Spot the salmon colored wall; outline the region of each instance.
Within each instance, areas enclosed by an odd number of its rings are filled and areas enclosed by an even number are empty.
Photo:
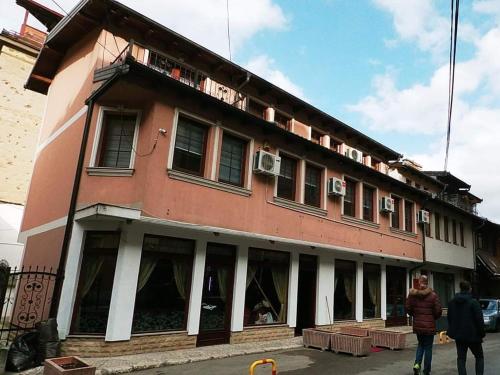
[[[139,105],[144,111],[139,134],[138,153],[148,153],[160,126],[167,130],[167,136],[159,138],[155,151],[149,156],[135,158],[135,174],[131,177],[100,177],[83,175],[78,204],[84,205],[96,202],[141,207],[144,215],[179,221],[226,228],[250,232],[367,250],[375,252],[421,259],[421,237],[412,237],[391,232],[389,228],[389,216],[380,214],[380,228],[373,228],[348,222],[341,218],[339,198],[328,197],[327,202],[328,215],[324,218],[294,211],[277,206],[273,201],[274,184],[268,183],[265,177],[252,174],[252,195],[247,197],[229,193],[169,178],[166,170],[173,124],[175,106],[191,109],[192,113],[254,138],[256,151],[265,140],[275,147],[303,155],[308,152],[297,145],[291,147],[278,137],[263,134],[255,124],[243,124],[238,120],[222,114],[215,108],[201,105],[190,98],[181,98],[174,93],[158,94],[124,84],[119,84],[109,92],[105,99],[107,103],[119,104],[127,97],[142,98],[134,104],[136,109]],[[306,159],[322,165],[329,164],[328,177],[334,176],[341,177],[346,168],[309,152]],[[207,157],[205,176],[210,176],[211,158]],[[391,192],[379,186],[379,198]],[[150,108],[144,107],[147,102],[155,103]],[[87,151],[88,156],[93,145],[89,143]],[[352,173],[355,178],[362,177]],[[377,185],[373,180],[371,184]]]
[[[298,135],[307,139],[310,139],[310,134],[311,130],[310,126],[309,126],[294,119],[292,121],[292,132],[293,132]]]
[[[25,247],[23,258],[23,267],[29,267],[44,266],[49,268],[51,267],[54,269],[58,267],[59,258],[64,235],[65,227],[61,227],[28,237]]]

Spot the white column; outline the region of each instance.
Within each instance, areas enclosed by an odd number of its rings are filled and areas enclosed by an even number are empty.
[[[316,312],[316,325],[327,325],[333,322],[334,318],[334,301],[335,267],[335,258],[330,254],[320,254],[319,259],[317,283]]]
[[[381,307],[381,318],[384,320],[388,319],[387,318],[387,281],[386,266],[385,264],[381,264],[381,297],[380,301]]]
[[[455,293],[461,292],[460,291],[460,284],[459,286],[461,279],[462,281],[462,271],[456,271],[458,272],[454,273],[454,285]]]
[[[363,262],[359,261],[357,262],[356,277],[356,313],[355,317],[357,322],[362,322],[363,320]]]
[[[117,258],[107,325],[105,341],[121,341],[130,339],[131,333],[137,285],[141,258],[143,237],[142,231],[136,230],[130,225],[121,235]]]
[[[207,242],[203,240],[197,240],[196,245],[195,254],[193,267],[190,298],[187,325],[188,335],[197,335],[199,331],[199,327],[201,308],[203,285],[205,265],[206,251]]]
[[[248,246],[240,245],[237,250],[237,256],[236,261],[233,294],[233,300],[231,320],[231,331],[234,332],[242,331],[244,322],[244,312],[246,289],[246,283],[248,260]]]
[[[59,307],[57,317],[59,338],[63,341],[69,333],[72,317],[74,304],[78,285],[81,262],[83,254],[84,234],[83,227],[78,222],[74,222],[72,232],[71,239],[69,244],[67,260],[65,270],[65,275],[62,288]]]
[[[406,271],[406,282],[405,280],[406,286],[406,295],[410,294],[409,293],[410,288],[412,288],[412,285],[410,285],[409,277],[410,279],[410,273],[408,269]]]
[[[298,287],[299,265],[299,253],[293,251],[290,255],[289,281],[288,296],[288,307],[287,322],[290,327],[296,327],[297,308],[298,296]]]

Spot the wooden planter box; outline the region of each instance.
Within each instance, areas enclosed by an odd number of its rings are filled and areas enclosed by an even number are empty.
[[[303,343],[304,347],[310,347],[317,348],[323,350],[329,350],[330,346],[331,336],[335,334],[335,333],[331,331],[326,331],[312,328],[310,329],[303,329]]]
[[[45,360],[44,365],[44,375],[59,375],[63,374],[72,375],[95,375],[96,369],[95,367],[89,365],[82,360],[78,357],[72,356],[67,357],[62,357],[49,359]]]
[[[384,347],[388,348],[392,350],[399,349],[406,349],[406,333],[390,331],[380,330],[371,330],[369,335],[373,338],[372,346]]]
[[[341,334],[334,334],[331,338],[331,350],[336,353],[341,352],[345,353],[349,353],[355,356],[366,356],[371,352],[372,340],[371,336],[357,336]]]
[[[339,333],[349,335],[362,337],[365,336],[369,336],[369,330],[365,328],[358,327],[352,326],[343,326],[345,327],[340,327]]]

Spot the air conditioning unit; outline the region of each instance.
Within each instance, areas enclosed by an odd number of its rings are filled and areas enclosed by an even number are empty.
[[[388,196],[385,196],[381,198],[381,201],[380,208],[382,212],[394,212],[394,199]]]
[[[423,210],[419,210],[417,216],[417,222],[420,223],[429,224],[430,222],[430,215],[429,211]]]
[[[253,169],[255,173],[273,176],[277,176],[280,172],[281,158],[275,155],[265,151],[260,150],[255,153]]]
[[[347,148],[346,153],[345,155],[350,158],[360,163],[364,162],[363,161],[363,156],[362,152],[356,149],[352,148]]]
[[[334,177],[328,179],[327,191],[328,195],[331,195],[344,196],[346,192],[346,185],[345,181],[342,180]]]

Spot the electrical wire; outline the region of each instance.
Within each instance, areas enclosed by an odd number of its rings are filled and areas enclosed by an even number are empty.
[[[444,167],[444,171],[446,171],[448,167],[449,151],[450,142],[451,136],[451,125],[453,104],[454,92],[455,71],[456,61],[456,50],[458,29],[459,13],[459,0],[451,0],[451,16],[450,39],[450,53],[449,82],[448,111],[447,132],[446,149]]]
[[[230,30],[230,23],[229,4],[229,0],[226,0],[227,21],[227,32],[228,42],[229,56],[229,60],[232,61],[231,45]]]

